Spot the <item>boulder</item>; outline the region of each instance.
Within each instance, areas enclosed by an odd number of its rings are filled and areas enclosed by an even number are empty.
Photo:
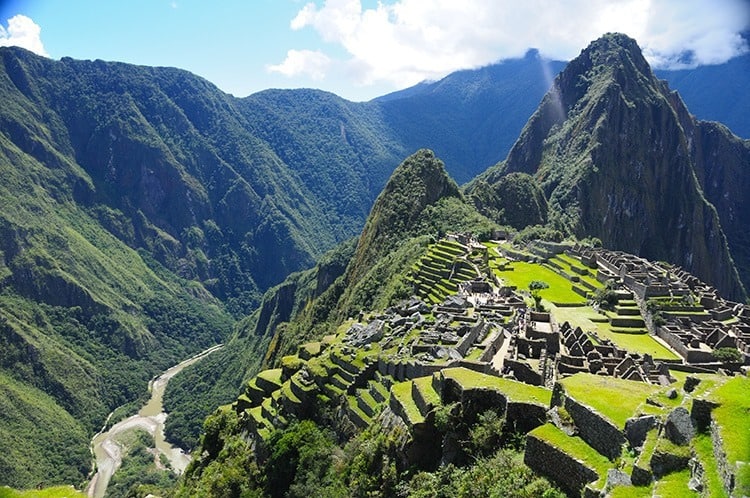
[[[692,440],[695,431],[688,411],[683,407],[679,407],[670,412],[664,427],[666,437],[673,443],[682,446],[686,445]]]
[[[648,415],[646,416],[634,417],[627,420],[625,426],[625,435],[631,447],[637,448],[642,446],[649,430],[656,426],[657,420],[653,415]]]

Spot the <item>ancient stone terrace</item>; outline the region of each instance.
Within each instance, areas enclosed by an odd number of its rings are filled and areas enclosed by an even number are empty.
[[[750,364],[750,312],[746,306],[723,299],[716,290],[682,268],[653,263],[641,258],[621,252],[577,246],[570,252],[581,258],[596,263],[600,269],[599,278],[616,280],[633,293],[639,303],[640,309],[646,312],[650,330],[666,343],[689,364],[702,364],[714,369],[721,366],[712,352],[719,348],[736,348],[742,355],[741,363]]]
[[[550,477],[570,493],[600,496],[615,483],[649,486],[668,472],[685,469],[692,450],[697,462],[709,462],[715,450],[729,454],[732,447],[719,437],[705,451],[674,435],[675,418],[690,426],[691,415],[716,435],[715,421],[729,413],[716,408],[721,402],[703,401],[695,391],[692,415],[684,409],[697,380],[684,381],[686,373],[669,372],[672,365],[619,347],[605,333],[619,327],[626,334],[646,334],[644,319],[652,329],[657,316],[665,320],[657,326],[678,352],[682,346],[693,348],[711,362],[714,348],[737,346],[747,357],[750,340],[750,309],[721,299],[713,289],[678,268],[666,268],[626,254],[578,247],[554,254],[561,246],[547,246],[560,271],[573,286],[583,279],[615,280],[620,285],[614,310],[597,312],[581,303],[574,304],[608,325],[604,328],[585,330],[566,321],[557,324],[553,314],[530,309],[524,296],[491,273],[499,266],[465,239],[429,251],[430,265],[415,267],[415,286],[418,296],[378,313],[364,314],[341,325],[335,335],[300,346],[296,354],[283,358],[281,368],[265,371],[250,381],[233,406],[261,454],[270,432],[295,418],[334,419],[338,433],[351,434],[375,423],[400,429],[404,457],[419,468],[449,461],[435,417],[439,409],[458,404],[469,425],[487,408],[497,412],[513,430],[528,432],[525,460],[530,467]],[[439,293],[420,291],[432,273],[447,275]],[[458,281],[456,267],[473,267],[476,276]],[[683,356],[689,363],[698,354],[689,350]],[[726,382],[727,376],[712,376],[714,382]],[[704,475],[717,473],[706,467]],[[456,291],[446,292],[452,283]],[[732,455],[731,463],[742,459]]]

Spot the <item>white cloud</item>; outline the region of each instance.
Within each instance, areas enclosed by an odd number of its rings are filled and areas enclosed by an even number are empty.
[[[17,46],[22,47],[43,56],[48,56],[45,50],[40,37],[41,31],[41,27],[35,23],[31,18],[23,15],[17,15],[7,20],[8,24],[7,29],[0,25],[0,46]]]
[[[380,1],[375,8],[364,8],[359,0],[324,0],[322,4],[311,2],[306,4],[291,22],[290,27],[295,30],[313,28],[325,42],[341,46],[349,54],[345,64],[351,76],[360,84],[389,83],[402,87],[427,79],[436,79],[458,69],[482,66],[503,59],[523,56],[529,48],[537,48],[547,57],[566,60],[573,58],[594,39],[609,31],[624,32],[637,40],[651,63],[658,67],[720,63],[747,51],[748,43],[738,34],[750,27],[750,5],[744,0],[571,0],[560,1],[538,0],[464,0],[460,2],[453,0],[402,0]],[[301,64],[292,60],[292,53],[301,60],[303,51],[290,51],[286,61],[273,69],[285,74]],[[314,52],[317,61],[333,62],[320,52]]]
[[[318,81],[325,78],[326,71],[331,62],[330,58],[320,51],[302,50],[289,50],[285,60],[280,64],[267,66],[268,72],[276,72],[289,77],[304,75],[308,76],[314,80]]]

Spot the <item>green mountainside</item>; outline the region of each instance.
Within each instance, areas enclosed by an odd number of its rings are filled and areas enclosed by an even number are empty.
[[[258,370],[284,366],[303,343],[321,343],[347,320],[393,306],[414,293],[435,304],[487,269],[479,253],[463,254],[461,247],[435,244],[447,234],[469,232],[483,240],[518,229],[525,241],[537,234],[600,238],[604,245],[683,266],[734,299],[744,299],[750,272],[746,191],[750,145],[719,124],[694,120],[676,94],[654,78],[633,40],[611,34],[593,44],[560,75],[505,160],[461,189],[448,173],[463,183],[502,158],[548,85],[541,74],[557,66],[531,53],[523,60],[454,75],[366,103],[351,103],[326,92],[270,90],[238,100],[186,71],[98,61],[50,60],[17,48],[0,47],[0,206],[0,380],[5,406],[0,412],[0,483],[20,487],[82,483],[91,467],[87,444],[112,410],[116,419],[126,415],[145,396],[148,379],[176,362],[221,341],[227,346],[174,378],[165,395],[168,437],[190,449],[199,445],[200,421],[217,406],[236,398],[238,389]],[[473,453],[489,469],[519,464],[519,454],[496,455]],[[573,292],[577,304],[602,286],[582,277]],[[231,419],[210,418],[208,434],[230,433]],[[494,261],[495,271],[529,276],[527,268]],[[471,482],[473,470],[423,478]],[[554,263],[575,273],[579,263],[561,260]],[[211,437],[203,437],[203,448],[214,458]],[[319,443],[331,450],[326,428]],[[331,385],[319,364],[319,383]],[[528,485],[546,487],[529,474]],[[511,107],[512,99],[530,106]]]
[[[747,298],[742,278],[746,279],[746,218],[737,216],[748,204],[745,194],[735,191],[733,197],[720,198],[729,178],[739,188],[747,182],[750,143],[737,139],[723,127],[698,121],[691,117],[678,95],[654,77],[634,40],[622,35],[607,35],[593,43],[566,67],[529,121],[505,161],[483,173],[468,191],[473,192],[482,182],[494,187],[507,173],[518,172],[533,175],[549,203],[549,225],[565,234],[597,237],[608,247],[616,248],[652,259],[669,261],[680,265],[714,285],[727,295],[739,300]],[[716,155],[723,159],[719,169]]]
[[[0,223],[1,336],[0,373],[12,377],[17,409],[2,411],[2,483],[17,485],[81,481],[89,470],[88,441],[110,411],[145,394],[146,382],[156,373],[199,350],[228,339],[235,320],[258,308],[263,292],[294,271],[309,267],[329,248],[350,237],[360,227],[370,204],[403,150],[389,141],[368,112],[353,112],[341,98],[320,94],[294,104],[331,120],[332,128],[303,129],[298,122],[273,123],[269,108],[282,109],[272,94],[243,102],[225,94],[207,82],[184,71],[96,61],[52,61],[15,48],[1,48],[0,169],[2,173]],[[35,426],[23,422],[36,410],[39,428],[52,425],[62,412],[74,417],[57,430],[44,432],[49,441],[32,441]],[[245,353],[228,348],[241,363],[253,364]],[[199,419],[226,396],[207,402]],[[232,381],[231,394],[243,378],[240,371]],[[284,116],[304,116],[289,108]],[[280,135],[294,131],[295,140]],[[331,146],[320,148],[327,135]],[[61,458],[62,447],[73,449]],[[292,168],[281,157],[294,162]]]

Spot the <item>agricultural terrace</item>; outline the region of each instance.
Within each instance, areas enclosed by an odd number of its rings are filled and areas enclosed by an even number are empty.
[[[533,281],[542,281],[548,284],[549,288],[540,290],[540,294],[543,299],[552,303],[569,304],[585,304],[588,300],[572,290],[572,282],[550,269],[539,264],[519,261],[514,261],[506,264],[504,269],[494,268],[493,270],[498,277],[503,279],[508,285],[517,287],[519,291],[527,290],[529,285]]]
[[[575,400],[596,410],[614,423],[619,427],[624,427],[626,420],[634,415],[645,402],[647,398],[661,390],[659,386],[607,376],[602,376],[585,373],[579,373],[560,380],[560,384],[564,387],[566,393]]]
[[[728,462],[740,464],[737,477],[736,489],[740,491],[737,496],[747,495],[750,491],[750,449],[750,377],[733,377],[718,387],[709,396],[720,405],[713,411],[712,415],[721,429],[721,433]]]
[[[522,383],[517,381],[484,374],[460,367],[443,369],[440,374],[445,378],[453,380],[465,389],[484,388],[496,390],[506,395],[509,401],[515,402],[534,403],[549,406],[551,399],[551,391],[545,388]]]

